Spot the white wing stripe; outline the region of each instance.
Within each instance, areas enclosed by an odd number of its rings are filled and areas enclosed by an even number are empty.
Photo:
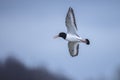
[[[73,18],[73,22],[76,29],[77,31],[77,27],[75,17],[74,12],[72,8],[70,8],[71,10],[71,14],[72,16],[70,17],[73,17],[72,20]]]

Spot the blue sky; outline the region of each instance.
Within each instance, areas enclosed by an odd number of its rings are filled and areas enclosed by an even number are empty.
[[[120,42],[119,44],[120,39],[119,35],[120,29],[120,1],[118,0],[83,0],[28,0],[0,0],[0,59],[2,60],[4,59],[8,56],[14,56],[18,58],[28,66],[30,67],[34,67],[45,66],[50,70],[54,72],[58,72],[65,75],[70,77],[76,80],[84,80],[87,78],[91,77],[96,78],[102,75],[107,76],[105,77],[111,78],[114,73],[116,69],[120,64],[120,58],[119,60],[120,52]],[[79,55],[76,57],[71,57],[68,51],[67,42],[60,38],[55,40],[52,37],[60,32],[66,32],[65,21],[66,14],[68,10],[69,6],[71,6],[74,10],[76,18],[76,20],[78,28],[78,33],[81,37],[90,39],[91,43],[90,47],[84,44],[80,44]]]

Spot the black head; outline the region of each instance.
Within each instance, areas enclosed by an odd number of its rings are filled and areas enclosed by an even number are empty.
[[[66,35],[67,37],[66,33],[62,32],[61,33],[60,32],[58,36],[64,38],[62,39],[66,39]]]

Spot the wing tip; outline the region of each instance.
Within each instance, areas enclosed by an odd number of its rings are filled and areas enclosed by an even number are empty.
[[[69,10],[69,11],[73,11],[73,9],[70,5]]]
[[[77,54],[76,55],[72,55],[70,56],[75,57],[79,55]]]
[[[71,56],[71,57],[75,57],[78,56],[79,50],[79,44],[76,45],[76,51],[74,50],[75,48],[73,49],[73,45],[75,47],[75,43],[71,42],[68,43],[69,52]],[[71,48],[71,46],[72,46],[72,47]]]
[[[78,48],[79,50],[79,45],[77,45],[77,51],[75,55],[73,55],[71,54],[72,57],[74,57],[78,56],[79,51]]]

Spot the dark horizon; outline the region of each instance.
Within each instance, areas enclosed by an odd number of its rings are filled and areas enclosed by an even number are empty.
[[[54,73],[50,72],[47,68],[43,67],[35,68],[30,68],[26,67],[24,63],[22,63],[17,59],[14,57],[9,57],[4,61],[0,62],[0,80],[72,80],[67,77],[63,75],[61,75],[58,73]]]
[[[71,76],[66,76],[62,74],[59,74],[59,72],[55,73],[49,71],[46,66],[42,67],[34,68],[25,67],[27,66],[16,58],[14,57],[7,57],[4,61],[0,61],[0,80],[75,80],[69,77]],[[84,80],[109,80],[109,77],[102,75],[103,76],[98,75],[100,76],[93,76],[89,77],[91,76],[85,78]],[[110,80],[120,80],[120,66],[118,67],[117,68],[114,74]]]

